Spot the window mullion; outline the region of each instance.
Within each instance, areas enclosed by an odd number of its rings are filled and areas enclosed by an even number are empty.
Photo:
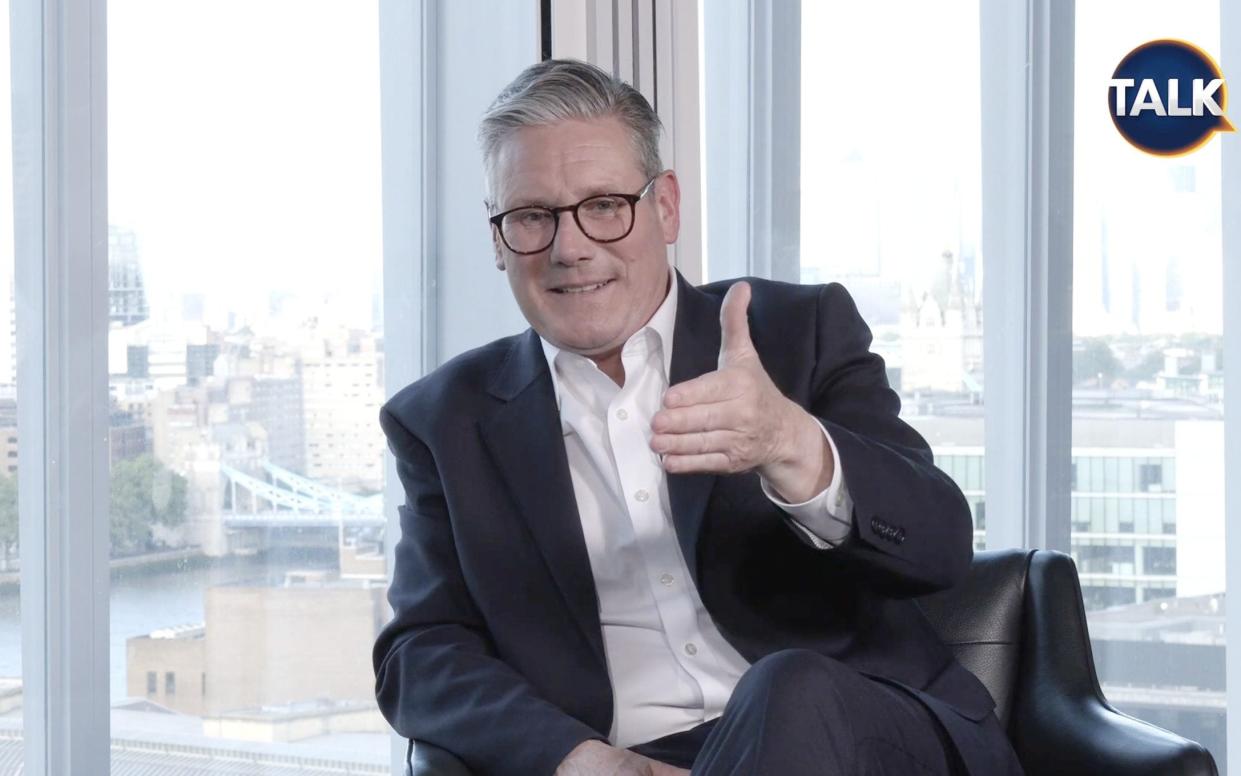
[[[982,249],[986,267],[983,279],[985,418],[986,543],[990,549],[1025,546],[1027,446],[1024,412],[1030,390],[1025,352],[1026,310],[1026,180],[1028,176],[1026,149],[1028,107],[1026,99],[1028,20],[1023,4],[982,2],[980,6]]]
[[[108,245],[106,219],[105,6],[104,0],[14,0],[12,5],[15,177],[15,236],[18,319],[19,433],[27,466],[20,468],[25,769],[30,774],[95,773],[109,763],[109,478],[107,347],[108,317]]]
[[[1225,630],[1227,634],[1237,634],[1237,623],[1241,623],[1241,551],[1241,530],[1228,530],[1241,525],[1241,389],[1241,306],[1226,301],[1241,298],[1241,145],[1235,136],[1223,135],[1216,142],[1221,142],[1221,206],[1223,305],[1224,390],[1225,590],[1232,594],[1225,595]],[[1241,649],[1229,644],[1225,651],[1226,707],[1227,771],[1241,773]],[[1220,2],[1221,64],[1227,74],[1241,72],[1241,9],[1236,3]]]
[[[1070,551],[1072,279],[1073,216],[1074,0],[1031,0],[1029,5],[1030,45],[1029,55],[1026,226],[1025,347],[1027,392],[1024,411],[1027,463],[1025,470],[1025,546]]]

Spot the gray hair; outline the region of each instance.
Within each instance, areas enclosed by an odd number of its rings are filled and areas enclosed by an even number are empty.
[[[662,126],[658,116],[640,92],[595,65],[572,59],[549,59],[527,67],[499,94],[484,114],[478,132],[487,184],[489,207],[493,207],[495,162],[501,145],[516,130],[523,127],[545,125],[569,119],[585,120],[608,117],[619,118],[629,131],[636,155],[647,177],[653,177],[662,170],[658,145]]]

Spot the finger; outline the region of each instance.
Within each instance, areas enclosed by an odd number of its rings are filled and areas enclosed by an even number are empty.
[[[655,414],[651,422],[651,430],[657,434],[677,434],[700,431],[734,428],[740,416],[732,402],[724,401],[689,405],[684,407],[662,409]]]
[[[700,455],[717,452],[728,453],[737,449],[738,433],[730,430],[716,430],[674,434],[659,434],[652,437],[650,446],[653,451],[662,455]],[[730,458],[736,458],[735,452]]]
[[[717,452],[703,454],[691,455],[667,455],[663,457],[662,464],[667,473],[690,473],[699,472],[722,473],[731,473],[737,469],[726,454]]]
[[[737,382],[735,372],[708,372],[708,373],[670,387],[664,394],[663,403],[666,408],[684,407],[696,404],[705,404],[735,399],[740,391],[740,386]]]
[[[721,329],[721,345],[718,362],[718,369],[735,362],[739,359],[746,360],[754,353],[750,335],[747,311],[751,296],[751,289],[747,281],[738,281],[729,288],[722,303],[720,315]]]

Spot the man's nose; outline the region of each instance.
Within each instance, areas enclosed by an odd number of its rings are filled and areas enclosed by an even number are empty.
[[[571,211],[564,211],[556,215],[559,220],[558,228],[551,247],[551,258],[553,262],[571,265],[583,260],[592,258],[595,243],[583,233]]]

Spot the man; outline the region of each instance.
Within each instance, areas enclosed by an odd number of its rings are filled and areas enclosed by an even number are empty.
[[[665,246],[677,239],[680,192],[676,175],[658,162],[658,119],[640,94],[592,66],[551,60],[528,68],[496,98],[480,127],[495,259],[531,329],[459,356],[391,398],[379,414],[406,493],[390,599],[396,615],[375,644],[378,704],[398,732],[455,752],[477,774],[737,774],[1019,774],[986,689],[954,660],[909,598],[953,585],[965,573],[972,554],[968,507],[956,486],[934,466],[925,440],[902,422],[880,358],[868,352],[870,333],[844,289],[753,280],[693,287],[667,265]]]

